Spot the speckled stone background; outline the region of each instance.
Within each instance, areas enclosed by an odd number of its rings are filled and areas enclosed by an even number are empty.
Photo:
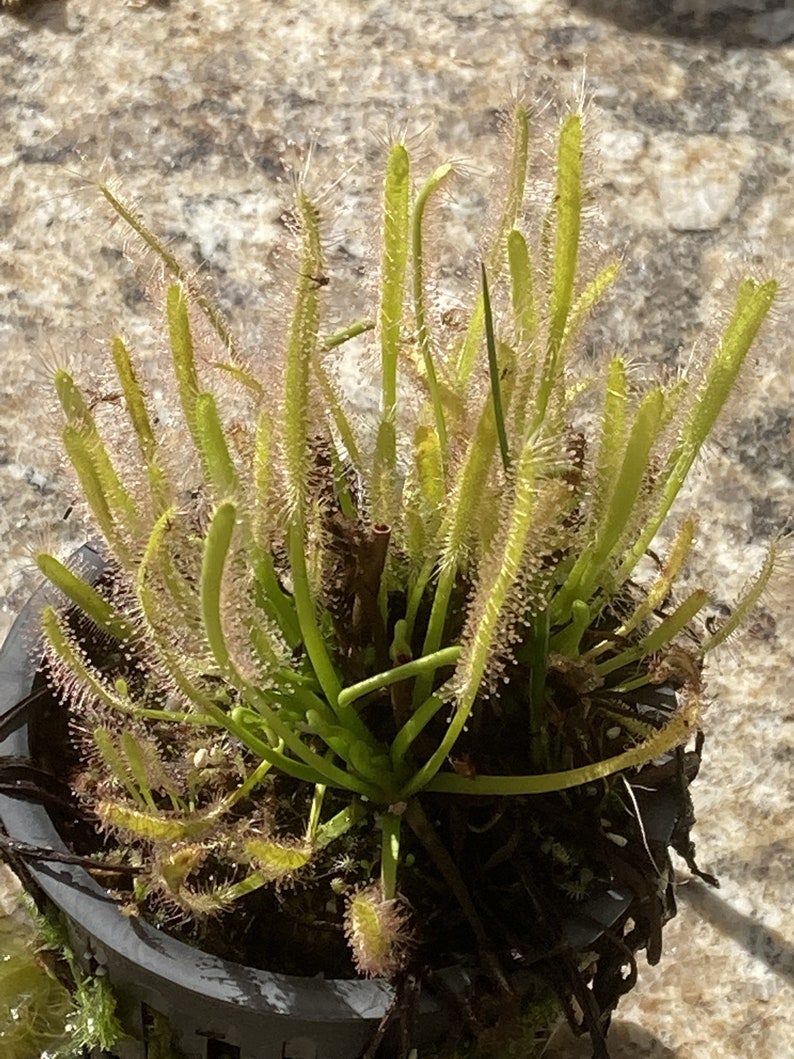
[[[709,471],[694,484],[687,501],[699,512],[702,555],[691,569],[720,603],[727,602],[762,559],[766,539],[792,515],[794,160],[794,12],[789,2],[688,0],[370,0],[210,0],[144,4],[85,0],[28,0],[0,17],[0,636],[35,580],[28,551],[43,540],[67,549],[82,536],[50,444],[52,405],[42,385],[44,366],[64,356],[98,364],[108,334],[123,324],[140,346],[154,345],[141,274],[125,257],[123,231],[111,227],[89,184],[100,170],[119,174],[128,193],[184,259],[210,270],[220,301],[247,343],[254,346],[287,266],[274,257],[290,195],[282,161],[315,138],[313,170],[323,182],[346,173],[334,198],[343,209],[330,260],[329,298],[356,298],[361,274],[371,267],[360,207],[376,192],[383,139],[404,128],[430,156],[466,158],[472,175],[458,186],[440,259],[452,284],[472,273],[491,172],[503,157],[498,119],[516,90],[548,106],[538,120],[539,130],[584,86],[595,105],[590,136],[600,155],[590,179],[600,207],[599,242],[625,254],[617,295],[590,341],[592,356],[625,348],[646,372],[684,366],[743,271],[779,274],[785,291],[737,402],[710,450]],[[640,967],[640,987],[619,1009],[612,1038],[615,1058],[774,1059],[794,1055],[794,746],[792,573],[784,571],[748,636],[710,669],[707,758],[696,788],[699,859],[723,881],[716,893],[681,874],[679,919],[667,930],[665,958],[656,968]],[[550,1052],[557,1058],[586,1055],[586,1048],[561,1036]]]

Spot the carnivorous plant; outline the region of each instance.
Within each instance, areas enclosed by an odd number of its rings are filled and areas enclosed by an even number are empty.
[[[427,217],[457,169],[451,162],[417,178],[405,143],[393,143],[385,160],[378,268],[371,316],[329,334],[322,323],[328,298],[322,209],[299,181],[293,215],[299,247],[291,314],[261,358],[242,351],[212,300],[111,185],[100,186],[105,200],[155,254],[170,279],[164,298],[169,357],[160,365],[157,396],[124,337],[110,345],[118,389],[112,406],[93,403],[64,366],[54,373],[64,417],[63,444],[107,553],[108,571],[96,586],[50,554],[39,554],[38,565],[65,597],[41,616],[52,677],[68,702],[82,755],[77,786],[104,831],[118,840],[106,856],[127,859],[139,869],[129,902],[167,918],[224,916],[269,887],[287,904],[321,891],[322,918],[347,939],[359,974],[393,976],[445,933],[442,893],[452,893],[457,915],[499,981],[518,927],[494,927],[469,863],[485,874],[534,842],[547,850],[561,889],[579,898],[599,882],[593,869],[546,822],[531,819],[536,798],[589,789],[603,818],[623,790],[617,782],[686,745],[698,731],[702,656],[729,637],[766,588],[781,545],[774,541],[762,569],[727,618],[705,628],[706,591],[677,594],[676,582],[695,541],[695,519],[683,516],[655,567],[651,547],[733,387],[777,291],[774,280],[743,279],[715,350],[699,372],[637,388],[620,354],[588,377],[575,355],[581,331],[618,276],[618,262],[582,275],[580,240],[584,200],[581,115],[570,112],[560,123],[554,193],[543,216],[526,216],[524,203],[530,150],[530,113],[519,103],[512,118],[512,147],[501,214],[482,259],[479,287],[465,315],[440,313],[430,295]],[[374,430],[360,423],[335,373],[340,345],[356,344],[376,367],[380,409]],[[645,692],[662,686],[677,690],[664,707],[648,708]]]

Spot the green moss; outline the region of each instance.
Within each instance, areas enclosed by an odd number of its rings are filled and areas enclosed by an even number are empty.
[[[31,1059],[64,1043],[66,1019],[73,1005],[69,992],[55,977],[48,954],[38,950],[39,940],[34,925],[21,913],[0,917],[0,1051],[6,1059]]]

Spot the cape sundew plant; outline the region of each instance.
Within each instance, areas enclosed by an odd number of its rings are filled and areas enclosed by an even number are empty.
[[[428,293],[424,214],[456,169],[448,162],[416,184],[405,144],[390,147],[383,186],[380,263],[372,316],[329,336],[323,328],[325,273],[321,210],[299,182],[294,209],[300,244],[291,317],[265,359],[281,364],[279,388],[261,378],[197,283],[109,186],[100,191],[173,276],[164,298],[171,366],[181,428],[168,423],[126,341],[114,338],[111,351],[129,435],[110,437],[98,427],[96,408],[63,367],[54,376],[64,414],[63,443],[107,551],[109,570],[95,587],[49,554],[38,556],[39,567],[66,597],[63,607],[44,610],[43,625],[52,677],[68,700],[82,755],[76,786],[123,857],[140,867],[132,900],[162,914],[219,914],[277,890],[278,908],[307,907],[310,893],[321,892],[318,917],[346,936],[360,974],[395,975],[415,944],[434,937],[432,902],[451,892],[475,941],[492,950],[455,837],[461,830],[489,842],[489,864],[532,815],[533,797],[590,785],[603,816],[618,773],[631,774],[689,740],[698,727],[700,659],[732,633],[766,587],[779,546],[721,626],[700,624],[706,592],[676,595],[675,584],[695,540],[695,521],[684,518],[655,568],[649,550],[731,390],[775,295],[775,281],[741,281],[732,313],[702,374],[634,391],[624,357],[615,356],[595,381],[576,374],[572,360],[580,330],[619,272],[613,263],[585,282],[578,268],[583,199],[581,117],[571,113],[560,124],[554,194],[544,215],[523,222],[529,148],[528,111],[516,106],[504,203],[464,326],[436,310]],[[379,358],[380,414],[374,429],[361,427],[336,379],[337,348],[353,338]],[[562,891],[581,897],[594,877],[536,821],[520,840],[552,851]],[[653,684],[678,689],[664,708],[647,706]],[[500,832],[495,819],[507,811],[514,832]],[[583,393],[600,414],[582,416]]]

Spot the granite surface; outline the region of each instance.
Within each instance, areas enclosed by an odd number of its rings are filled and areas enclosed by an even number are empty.
[[[599,153],[590,182],[600,209],[598,243],[625,256],[617,294],[591,336],[588,355],[626,349],[645,373],[677,371],[706,340],[741,273],[778,274],[785,291],[739,396],[686,500],[699,513],[702,550],[689,575],[708,587],[716,605],[727,604],[762,559],[766,540],[791,515],[794,410],[791,329],[794,240],[794,15],[790,3],[660,0],[371,0],[111,3],[100,0],[30,0],[0,13],[0,637],[36,579],[28,554],[43,541],[66,550],[83,535],[50,440],[55,416],[43,381],[47,364],[76,358],[97,371],[110,333],[123,325],[139,346],[157,352],[141,269],[125,257],[125,233],[111,225],[91,185],[99,172],[115,174],[180,256],[210,274],[220,302],[244,340],[254,349],[290,266],[278,253],[290,188],[282,164],[314,143],[312,173],[321,185],[342,178],[333,196],[342,213],[330,250],[328,297],[355,301],[370,258],[361,208],[377,190],[383,140],[403,130],[429,160],[449,156],[470,162],[450,206],[438,257],[452,286],[472,275],[490,177],[505,155],[499,125],[514,92],[537,102],[538,158],[559,110],[584,89],[591,101],[591,148]],[[787,571],[744,639],[721,654],[708,671],[707,756],[696,788],[699,860],[723,881],[717,892],[681,873],[679,918],[667,929],[665,957],[655,969],[640,965],[640,985],[620,1007],[612,1039],[614,1056],[692,1059],[775,1059],[794,1054],[794,751],[792,570]],[[560,1059],[587,1051],[561,1036],[549,1053]]]

